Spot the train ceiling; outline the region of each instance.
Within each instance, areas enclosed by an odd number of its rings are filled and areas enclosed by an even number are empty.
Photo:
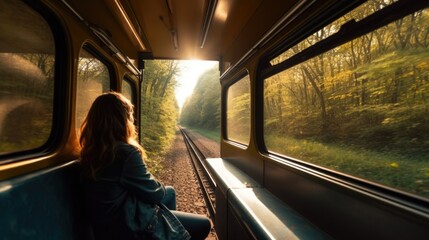
[[[103,29],[108,30],[113,42],[130,58],[137,58],[138,52],[142,52],[144,56],[160,59],[186,59],[219,60],[233,64],[258,44],[269,31],[282,19],[293,19],[299,10],[320,1],[276,0],[151,0],[62,0],[69,5],[88,22]],[[325,3],[334,1],[321,1]]]

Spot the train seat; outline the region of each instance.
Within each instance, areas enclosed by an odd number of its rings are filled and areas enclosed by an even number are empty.
[[[215,220],[217,233],[220,239],[253,239],[329,239],[330,237],[318,229],[266,189],[227,160],[220,158],[207,158],[208,168],[216,183],[216,216]],[[227,222],[223,221],[227,218]]]
[[[10,180],[0,181],[0,204],[1,208],[0,227],[0,239],[78,239],[91,240],[92,236],[87,219],[84,214],[83,199],[83,193],[79,178],[79,170],[77,161],[73,161],[61,165],[37,171],[27,175],[19,176]]]

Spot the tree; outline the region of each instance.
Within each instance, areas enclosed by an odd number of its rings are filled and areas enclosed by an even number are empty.
[[[220,128],[220,91],[219,72],[216,67],[214,67],[201,75],[195,87],[191,96],[186,101],[181,111],[180,119],[180,123],[187,126],[191,126],[213,130]]]
[[[156,60],[152,61],[147,61],[144,73],[144,78],[141,91],[142,100],[141,115],[141,128],[142,144],[145,149],[147,155],[150,159],[155,158],[165,152],[169,147],[175,136],[175,131],[178,115],[178,106],[174,95],[174,91],[176,83],[175,75],[177,71],[177,61],[161,60]]]
[[[377,148],[380,144],[387,148],[398,147],[402,149],[416,148],[412,141],[423,141],[425,134],[429,128],[426,123],[428,107],[427,101],[429,76],[428,56],[429,52],[429,31],[427,27],[429,23],[429,14],[427,10],[422,10],[330,50],[275,75],[264,81],[264,113],[265,129],[271,133],[285,134],[298,138],[304,137],[347,142]],[[333,34],[345,23],[353,19],[362,19],[390,3],[386,1],[373,0],[314,34],[270,62],[276,64],[289,58]],[[425,147],[419,147],[421,152]]]

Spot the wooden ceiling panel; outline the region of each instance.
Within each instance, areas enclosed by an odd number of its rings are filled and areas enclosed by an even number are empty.
[[[145,50],[155,58],[168,59],[190,59],[217,60],[221,58],[225,61],[233,63],[253,47],[270,28],[299,1],[297,0],[218,0],[212,21],[210,25],[205,44],[201,49],[202,28],[204,17],[209,0],[93,0],[89,1],[79,0],[67,0],[83,17],[92,23],[110,31],[113,41],[130,57],[134,59],[137,55],[136,41],[125,23],[118,18],[120,11],[115,9],[115,1],[119,2],[124,6],[129,18],[133,20],[133,25],[137,30],[141,27],[142,33],[141,38],[146,48]],[[174,33],[177,33],[177,50],[174,43]]]

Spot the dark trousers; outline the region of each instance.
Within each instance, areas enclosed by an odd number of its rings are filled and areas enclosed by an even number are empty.
[[[205,239],[210,231],[211,225],[209,218],[202,215],[189,213],[178,211],[176,211],[176,193],[174,188],[170,186],[166,186],[166,194],[164,198],[161,202],[170,209],[172,213],[176,216],[191,236],[193,240]]]

